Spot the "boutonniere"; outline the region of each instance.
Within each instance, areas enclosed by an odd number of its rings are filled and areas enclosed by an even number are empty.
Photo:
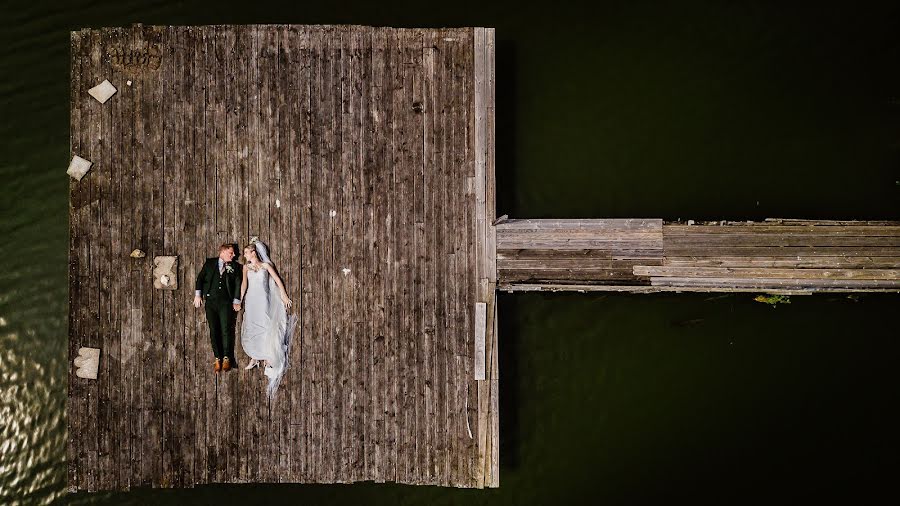
[[[230,263],[228,264],[226,264],[225,269],[228,273],[232,273],[235,271]]]

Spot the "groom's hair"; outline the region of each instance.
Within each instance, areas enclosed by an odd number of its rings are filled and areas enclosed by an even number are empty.
[[[234,249],[234,244],[228,243],[222,243],[219,247],[219,252],[222,252],[223,250],[230,249]]]

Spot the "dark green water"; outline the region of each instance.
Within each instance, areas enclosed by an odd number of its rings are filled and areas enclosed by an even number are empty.
[[[897,362],[900,352],[897,296],[794,298],[792,304],[774,309],[751,301],[752,296],[525,294],[501,295],[501,489],[480,491],[368,484],[348,486],[206,486],[191,490],[136,490],[126,494],[64,494],[67,278],[68,30],[129,24],[292,23],[349,23],[402,26],[493,26],[497,28],[498,211],[514,217],[661,217],[667,219],[761,219],[766,217],[900,219],[900,7],[848,3],[839,9],[754,2],[620,2],[523,4],[330,2],[123,2],[5,2],[0,33],[0,257],[6,262],[0,273],[0,503],[252,504],[289,500],[291,504],[610,504],[688,500],[695,503],[809,502],[828,498],[856,504],[893,496],[900,457]]]

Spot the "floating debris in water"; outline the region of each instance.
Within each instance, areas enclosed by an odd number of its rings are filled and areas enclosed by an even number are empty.
[[[345,267],[345,268],[342,269],[343,275],[346,276],[351,272],[351,269]]]
[[[135,249],[131,252],[130,256],[133,258],[143,258],[147,255],[140,249]]]
[[[770,305],[774,308],[779,304],[790,304],[791,302],[790,297],[786,295],[757,295],[753,300],[758,302],[765,303]]]

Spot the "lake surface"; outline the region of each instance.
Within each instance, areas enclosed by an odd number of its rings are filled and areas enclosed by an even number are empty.
[[[599,2],[542,4],[458,2],[431,5],[420,2],[216,2],[124,2],[5,2],[0,40],[0,259],[0,468],[0,503],[142,504],[146,503],[243,504],[289,500],[291,504],[614,504],[688,499],[695,503],[802,502],[827,498],[860,504],[880,495],[893,496],[900,456],[897,363],[900,351],[897,295],[793,297],[791,304],[773,308],[753,301],[753,295],[502,294],[500,298],[501,488],[481,491],[387,485],[215,485],[186,490],[137,489],[128,493],[65,495],[65,434],[67,300],[69,31],[78,28],[143,24],[277,23],[412,26],[494,26],[497,31],[497,213],[520,218],[640,217],[751,220],[770,217],[900,220],[900,6],[786,7],[780,2],[720,6],[720,2]]]

